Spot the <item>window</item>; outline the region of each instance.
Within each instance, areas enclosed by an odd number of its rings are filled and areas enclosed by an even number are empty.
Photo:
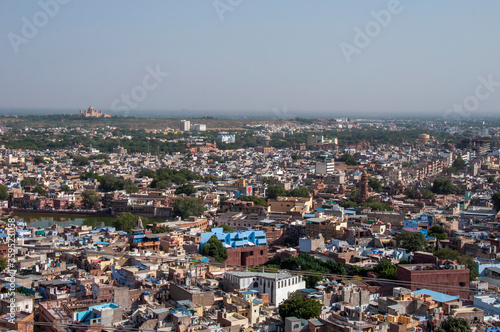
[[[260,252],[260,255],[263,255],[264,253],[262,249]]]
[[[465,283],[463,282],[461,282],[459,283],[460,287],[465,287]]]

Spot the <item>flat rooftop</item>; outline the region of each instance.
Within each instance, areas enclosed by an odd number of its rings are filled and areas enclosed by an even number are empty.
[[[427,264],[404,264],[398,265],[402,268],[412,271],[417,271],[438,270],[461,270],[465,269],[465,265],[448,265],[448,269],[446,265],[438,265],[430,263],[425,263]]]

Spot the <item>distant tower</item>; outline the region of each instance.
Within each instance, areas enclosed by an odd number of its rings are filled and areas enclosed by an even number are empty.
[[[369,175],[365,172],[364,172],[361,177],[360,184],[360,201],[362,202],[366,202],[367,198],[368,200],[369,188]]]

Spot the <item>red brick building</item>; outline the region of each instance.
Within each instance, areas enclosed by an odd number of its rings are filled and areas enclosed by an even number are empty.
[[[233,265],[253,266],[252,267],[263,265],[267,262],[268,250],[268,245],[259,245],[261,246],[243,247],[237,248],[227,249],[228,257],[224,264]]]
[[[424,288],[451,295],[459,296],[463,299],[468,299],[469,295],[469,270],[463,266],[451,264],[442,265],[430,264],[404,264],[397,266],[397,279],[400,281],[406,281],[412,283],[404,287],[412,288],[410,289],[413,291]]]

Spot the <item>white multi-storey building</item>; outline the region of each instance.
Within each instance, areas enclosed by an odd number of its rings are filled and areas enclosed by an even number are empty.
[[[193,127],[193,131],[206,131],[207,129],[205,124],[194,124]]]
[[[335,164],[333,159],[325,159],[325,161],[323,162],[317,162],[316,165],[315,170],[316,174],[333,174],[334,172],[334,168]]]
[[[289,295],[301,289],[306,289],[306,282],[303,280],[301,275],[293,275],[289,273],[275,273],[253,272],[237,272],[226,272],[224,278],[223,284],[227,291],[233,291],[237,289],[252,289],[257,291],[261,294],[269,294],[269,300],[273,305],[278,305],[289,297]]]
[[[180,131],[190,131],[190,121],[186,120],[181,120],[180,123]]]

